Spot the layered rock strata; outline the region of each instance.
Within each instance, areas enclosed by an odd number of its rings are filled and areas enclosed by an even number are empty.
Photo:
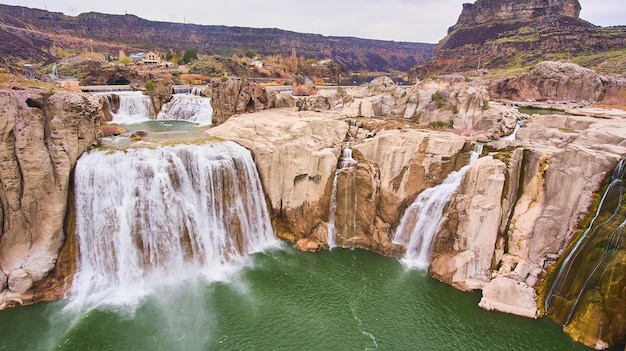
[[[101,114],[101,106],[98,100],[86,95],[66,92],[48,93],[37,90],[1,90],[0,95],[0,160],[0,226],[2,230],[0,238],[0,308],[15,303],[24,303],[32,300],[37,288],[53,270],[60,250],[65,240],[64,223],[68,201],[71,172],[80,154],[100,139],[101,133],[99,126]]]
[[[524,67],[546,60],[558,58],[562,59],[621,50],[626,39],[626,27],[599,27],[578,18],[582,7],[577,0],[561,0],[539,1],[535,0],[511,1],[478,0],[471,4],[464,4],[462,12],[456,24],[449,28],[447,36],[440,41],[432,58],[412,68],[409,72],[410,80],[422,79],[430,74],[475,71],[483,69]]]

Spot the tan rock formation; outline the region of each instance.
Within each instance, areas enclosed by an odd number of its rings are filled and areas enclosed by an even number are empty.
[[[311,239],[298,246],[310,251],[311,241],[326,243],[332,185],[343,142],[348,137],[349,125],[344,121],[335,120],[331,112],[319,114],[283,109],[233,117],[224,124],[206,131],[210,135],[235,141],[252,150],[268,198],[281,236],[293,242],[304,237]],[[396,248],[391,242],[392,230],[405,208],[416,195],[424,189],[439,183],[453,170],[461,167],[468,159],[462,155],[465,145],[465,138],[451,133],[433,133],[415,130],[385,130],[351,143],[356,163],[351,169],[339,173],[337,177],[337,209],[336,216],[337,242],[338,246],[365,248],[390,255],[397,255]],[[366,131],[351,131],[356,135],[367,135]]]
[[[211,98],[211,104],[213,108],[213,123],[219,125],[235,114],[263,110],[272,106],[272,96],[268,93],[266,89],[259,84],[247,80],[243,80],[235,78],[231,78],[223,82],[217,79],[212,79],[208,86],[203,90],[202,95]]]
[[[451,207],[449,218],[437,239],[430,269],[434,277],[464,290],[483,289],[482,307],[535,318],[538,312],[534,287],[557,257],[562,255],[585,214],[589,211],[594,192],[598,191],[607,175],[611,173],[618,159],[626,153],[626,130],[623,126],[624,113],[613,115],[604,111],[600,118],[565,115],[532,115],[518,133],[516,142],[497,141],[487,145],[495,152],[494,157],[504,161],[506,165],[488,156],[478,160],[466,174]],[[580,109],[592,115],[596,109]]]
[[[484,132],[484,136],[487,140],[509,134],[514,130],[517,120],[524,118],[512,107],[489,102],[489,93],[482,81],[466,81],[464,77],[452,75],[435,80],[430,79],[422,81],[410,88],[397,86],[389,77],[382,77],[356,88],[339,89],[330,93],[321,91],[316,97],[302,97],[297,99],[296,104],[299,110],[316,111],[331,111],[347,118],[365,117],[404,118],[418,123],[423,126],[445,126],[472,134],[476,132]]]
[[[602,78],[594,71],[575,64],[545,61],[538,64],[528,73],[524,73],[518,76],[493,81],[489,89],[493,97],[517,100],[587,101],[591,102],[600,101],[605,94]]]
[[[33,296],[27,292],[46,277],[54,265],[65,238],[63,227],[67,204],[70,175],[78,156],[101,137],[100,124],[101,113],[99,101],[95,98],[81,94],[65,92],[50,94],[35,90],[11,91],[0,91],[0,113],[3,117],[0,122],[0,177],[1,181],[0,194],[2,234],[0,238],[0,266],[3,290],[8,287],[8,292],[0,303],[2,307],[13,301],[25,302]]]
[[[349,125],[342,121],[309,113],[299,113],[290,109],[284,109],[261,112],[254,114],[235,116],[222,125],[209,129],[207,134],[234,141],[251,150],[258,168],[259,174],[275,216],[279,216],[298,228],[292,228],[292,232],[298,239],[311,232],[320,222],[327,217],[329,180],[335,171],[340,151],[340,144],[346,137]]]
[[[482,288],[483,284],[490,281],[490,273],[503,210],[501,202],[505,176],[506,166],[503,162],[494,159],[489,155],[476,161],[464,176],[455,200],[451,206],[455,208],[455,215],[458,226],[451,230],[452,235],[439,235],[437,246],[441,247],[433,257],[430,269],[431,273],[440,280],[444,280],[463,290],[472,290]],[[448,252],[442,250],[443,246],[447,246],[452,249]]]

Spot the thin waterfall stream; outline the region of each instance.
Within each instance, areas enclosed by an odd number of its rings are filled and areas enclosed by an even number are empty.
[[[394,234],[393,243],[406,245],[406,252],[402,262],[412,268],[427,269],[429,265],[432,251],[432,242],[446,216],[443,210],[453,194],[457,189],[465,173],[478,158],[482,154],[483,144],[477,143],[471,154],[469,163],[457,171],[451,172],[440,185],[429,188],[421,192],[410,206],[406,209]]]
[[[572,322],[578,311],[578,305],[582,299],[605,302],[600,304],[606,311],[607,318],[612,319],[611,314],[624,310],[623,306],[613,306],[616,301],[608,297],[611,292],[610,282],[617,281],[622,271],[622,260],[624,249],[624,237],[626,233],[626,203],[624,199],[624,178],[626,174],[626,163],[623,158],[618,164],[611,177],[610,182],[600,200],[596,211],[588,226],[576,241],[561,264],[555,278],[546,295],[544,303],[547,313],[566,326]],[[600,334],[604,326],[598,326],[596,321],[594,328],[598,328]]]
[[[335,227],[337,207],[337,190],[339,174],[353,168],[357,162],[352,156],[352,151],[350,147],[350,143],[348,142],[342,152],[340,159],[339,166],[336,170],[334,175],[332,189],[330,207],[330,214],[329,216],[327,242],[330,250],[336,246],[336,227]],[[348,200],[343,202],[347,204]],[[347,213],[351,211],[346,211]]]

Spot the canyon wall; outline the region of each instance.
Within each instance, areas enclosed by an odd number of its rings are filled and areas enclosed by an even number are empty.
[[[332,213],[336,246],[368,249],[388,256],[402,257],[406,249],[403,244],[393,243],[393,238],[403,212],[424,189],[438,185],[452,172],[467,164],[472,145],[479,141],[486,142],[483,156],[468,169],[446,208],[446,219],[435,238],[429,272],[433,277],[463,290],[482,290],[481,307],[534,318],[544,314],[541,299],[547,274],[575,238],[607,177],[626,151],[626,131],[623,111],[592,108],[589,104],[611,96],[619,102],[619,93],[608,94],[603,81],[620,81],[598,76],[592,71],[568,64],[546,63],[513,80],[521,93],[506,97],[529,100],[552,101],[553,114],[524,115],[514,108],[516,101],[493,102],[488,96],[502,97],[502,82],[470,81],[452,75],[439,80],[426,80],[411,88],[402,88],[383,78],[364,86],[295,100],[300,112],[291,108],[265,111],[261,114],[236,116],[207,132],[212,135],[237,141],[252,150],[259,168],[279,236],[307,252],[329,248],[329,224]],[[616,332],[576,338],[588,344],[610,345],[623,341],[623,334]],[[279,152],[277,159],[266,155],[284,144],[295,143],[306,150],[314,144],[313,152]],[[346,167],[342,153],[348,146],[354,160]],[[285,170],[294,167],[284,163],[286,154],[299,171],[290,173]],[[517,122],[525,124],[513,137],[502,137],[512,132]],[[584,329],[567,332],[585,334]],[[268,131],[261,125],[271,125]]]
[[[64,92],[46,92],[32,89],[28,90],[0,90],[0,160],[0,225],[2,229],[0,239],[0,306],[31,301],[38,288],[53,268],[65,239],[64,226],[72,170],[80,154],[100,139],[101,106],[98,100],[88,95]]]
[[[571,60],[611,74],[621,74],[622,69],[603,64],[611,61],[612,53],[622,49],[626,40],[626,26],[599,27],[579,18],[581,6],[577,0],[552,0],[548,1],[528,0],[516,1],[478,0],[471,4],[465,4],[456,24],[449,28],[448,35],[439,42],[432,58],[413,67],[409,72],[410,82],[437,73],[467,72],[476,73],[483,69],[522,68],[531,66],[546,60]],[[596,57],[592,60],[587,60],[588,57]]]
[[[543,313],[537,298],[538,285],[578,232],[604,182],[626,150],[625,112],[590,108],[584,100],[599,101],[609,96],[620,101],[619,79],[597,78],[585,70],[579,78],[578,70],[547,63],[547,68],[563,74],[532,75],[499,83],[448,76],[438,80],[427,79],[410,88],[398,87],[385,77],[358,88],[328,91],[312,97],[289,97],[255,90],[235,81],[205,88],[203,94],[214,97],[225,113],[215,121],[220,124],[206,131],[209,135],[239,143],[251,151],[261,179],[277,235],[304,250],[319,251],[333,246],[368,249],[391,257],[402,257],[407,247],[392,240],[403,213],[423,190],[439,185],[451,174],[469,163],[471,151],[476,143],[486,143],[482,156],[467,169],[455,194],[445,208],[446,219],[435,237],[429,271],[435,278],[464,290],[483,290],[482,307],[535,318]],[[100,139],[100,101],[82,94],[11,90],[1,93],[3,122],[0,155],[2,234],[0,241],[0,287],[3,306],[30,301],[53,267],[65,238],[63,227],[66,216],[71,170],[81,152]],[[489,96],[502,96],[505,87],[525,87],[514,98],[563,100],[554,104],[569,113],[524,115],[514,107],[519,101],[490,102]],[[611,344],[623,341],[624,335],[617,333],[584,339]],[[240,115],[235,113],[280,105],[293,106]],[[605,80],[615,82],[610,94],[604,84]],[[525,125],[513,136],[507,137],[521,122]],[[329,226],[336,232],[332,243]]]

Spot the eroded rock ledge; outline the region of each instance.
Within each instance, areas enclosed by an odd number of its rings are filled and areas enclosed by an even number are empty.
[[[87,95],[64,92],[53,93],[36,90],[0,90],[0,207],[0,225],[2,229],[0,239],[0,309],[8,304],[28,302],[32,300],[38,289],[53,268],[65,239],[64,227],[71,173],[79,155],[101,138],[100,126],[101,106],[98,100]]]
[[[355,163],[351,168],[337,173],[336,243],[340,247],[363,248],[394,257],[402,256],[405,248],[391,242],[401,215],[422,190],[439,184],[451,172],[467,164],[472,145],[479,141],[486,142],[484,154],[466,173],[447,210],[448,216],[435,240],[432,260],[429,270],[433,277],[463,290],[483,290],[480,307],[536,318],[544,313],[536,291],[549,268],[562,256],[590,210],[595,195],[626,150],[625,112],[588,106],[595,101],[603,101],[607,95],[599,79],[579,80],[578,69],[557,64],[542,68],[561,73],[539,75],[524,86],[535,95],[526,96],[523,105],[553,108],[552,114],[521,115],[513,106],[523,102],[513,101],[494,102],[485,97],[487,90],[479,81],[470,82],[454,77],[425,81],[409,89],[395,86],[383,79],[371,85],[305,99],[295,108],[265,111],[261,114],[237,116],[208,131],[212,135],[237,141],[253,151],[271,207],[278,233],[284,239],[294,242],[304,251],[326,250],[332,187],[341,152],[349,143]],[[594,337],[586,338],[599,345],[610,345],[621,340],[621,331]],[[523,120],[524,124],[514,139],[500,138],[511,132],[516,123]],[[289,173],[283,170],[293,164],[298,171]],[[280,151],[290,147],[303,149],[299,152]],[[282,157],[270,158],[271,152],[278,152]],[[272,126],[268,131],[258,127],[262,124]]]
[[[312,252],[328,248],[328,228],[334,182],[338,207],[335,213],[336,244],[341,247],[369,249],[392,257],[402,256],[406,248],[391,241],[402,213],[423,190],[440,184],[449,173],[467,164],[472,146],[479,141],[487,144],[483,156],[467,172],[449,204],[447,220],[436,237],[430,271],[434,277],[463,290],[483,289],[482,307],[532,317],[541,315],[541,306],[536,301],[536,287],[548,269],[562,254],[591,208],[593,197],[626,149],[625,113],[620,110],[601,110],[587,105],[600,101],[607,102],[607,96],[619,103],[624,84],[618,78],[603,78],[580,81],[559,65],[548,65],[558,75],[542,74],[494,85],[508,88],[497,91],[486,81],[449,75],[438,80],[426,80],[413,87],[398,87],[385,77],[355,89],[332,91],[312,97],[291,99],[280,94],[243,95],[245,103],[223,115],[222,124],[207,131],[214,136],[235,141],[253,151],[278,235]],[[0,239],[0,295],[2,306],[30,301],[51,272],[64,239],[63,230],[71,171],[79,155],[100,138],[100,103],[87,95],[57,92],[26,91],[1,91],[0,193],[2,235]],[[493,102],[488,99],[514,87],[519,94],[506,97],[514,99],[525,97],[525,105],[556,106],[571,113],[524,115],[513,106],[520,101]],[[342,172],[337,172],[342,152],[349,145],[355,162]],[[616,329],[612,334],[590,340],[609,346],[625,335]],[[231,113],[255,110],[277,105],[289,107],[230,117]],[[513,140],[502,139],[522,121],[526,121]],[[240,85],[229,85],[230,97],[240,96]],[[206,87],[205,95],[216,92]]]

